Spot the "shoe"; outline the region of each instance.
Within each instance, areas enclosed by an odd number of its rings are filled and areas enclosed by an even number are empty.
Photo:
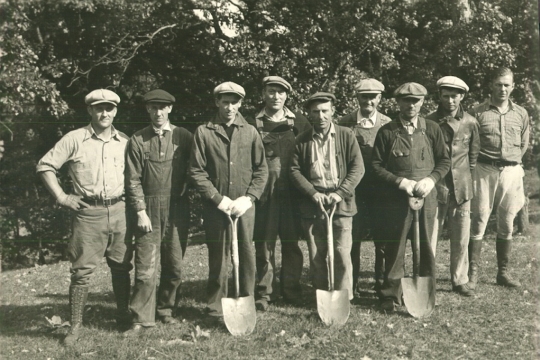
[[[382,310],[386,312],[387,313],[392,313],[396,311],[396,308],[397,304],[391,299],[386,299],[382,301],[381,306]]]
[[[508,273],[508,267],[509,257],[511,250],[511,241],[509,240],[497,239],[496,246],[497,257],[498,265],[498,272],[496,280],[498,285],[513,288],[520,287],[521,285],[519,281],[511,278],[511,277]]]
[[[269,307],[268,302],[268,301],[264,299],[260,299],[255,302],[256,309],[263,312],[267,311],[268,307]]]
[[[474,289],[470,287],[468,283],[465,284],[459,285],[457,285],[452,287],[452,290],[460,295],[467,297],[470,297],[474,295],[475,294],[475,290]]]
[[[164,324],[169,325],[178,324],[179,322],[178,320],[171,316],[167,315],[165,316],[163,316],[159,317],[159,320]]]
[[[126,331],[123,333],[123,337],[132,337],[137,335],[145,331],[146,329],[147,328],[139,324],[133,324],[130,329]]]

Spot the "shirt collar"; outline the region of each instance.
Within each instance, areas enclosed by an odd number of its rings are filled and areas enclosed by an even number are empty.
[[[91,123],[85,128],[86,130],[85,136],[83,140],[84,141],[90,138],[95,135],[97,139],[98,138],[101,139],[95,132],[91,124]],[[111,126],[111,139],[113,138],[117,140],[119,140],[119,134],[118,132],[112,124]]]
[[[367,118],[362,115],[360,109],[358,109],[357,114],[357,124],[360,124],[363,119],[368,119],[372,121],[373,125],[377,124],[376,123],[377,117],[377,111],[375,110],[372,115]]]
[[[418,116],[415,116],[412,120],[408,121],[403,119],[402,118],[400,114],[399,119],[400,121],[403,126],[407,126],[412,125],[414,129],[418,128]]]
[[[296,117],[294,113],[286,107],[284,105],[283,109],[284,111],[283,118],[286,119],[290,118],[295,119]],[[262,119],[266,117],[270,118],[269,117],[266,113],[265,108],[264,108],[259,111],[260,112],[256,115],[256,119]]]
[[[318,138],[324,141],[329,138],[328,136],[324,137],[323,136],[323,135],[316,132],[314,128],[312,128],[312,137],[313,139]],[[332,122],[330,126],[330,127],[329,131],[327,135],[332,135],[334,138],[336,134],[335,126],[333,122]]]
[[[498,110],[498,107],[492,103],[491,97],[486,101],[488,108],[494,108]],[[507,111],[513,110],[513,103],[509,98],[508,102],[508,106]]]
[[[443,119],[448,117],[450,115],[445,115],[445,111],[443,109],[441,105],[439,105],[437,109],[437,114],[439,119]],[[460,104],[455,116],[454,117],[455,119],[460,120],[463,118],[464,112],[462,105]]]
[[[156,131],[156,133],[160,130],[164,132],[165,131],[171,131],[170,122],[171,121],[167,121],[167,123],[160,128],[158,128],[152,124],[154,131]]]

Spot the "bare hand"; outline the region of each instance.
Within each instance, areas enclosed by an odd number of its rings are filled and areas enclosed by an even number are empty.
[[[146,233],[152,232],[152,227],[150,219],[147,214],[145,210],[142,210],[137,213],[137,225],[140,230]]]
[[[75,211],[77,211],[82,208],[88,208],[86,207],[90,206],[83,201],[81,196],[73,195],[68,195],[64,193],[57,198],[57,202],[61,205],[69,208]]]
[[[414,188],[416,184],[416,181],[404,178],[400,183],[399,185],[399,189],[404,191],[410,196],[414,196]]]
[[[327,197],[325,194],[321,193],[315,193],[312,197],[313,200],[320,208],[324,206],[328,201]]]
[[[333,192],[328,195],[327,198],[328,203],[326,204],[331,206],[335,205],[343,200],[341,196],[336,193]]]
[[[434,187],[435,185],[434,181],[431,178],[427,177],[423,179],[419,181],[418,181],[414,187],[414,194],[415,196],[424,198],[425,197],[429,194]]]
[[[239,217],[243,215],[252,205],[251,199],[247,196],[241,196],[232,202],[230,206],[231,215],[233,215]]]

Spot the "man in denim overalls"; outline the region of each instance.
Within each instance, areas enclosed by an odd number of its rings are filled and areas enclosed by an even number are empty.
[[[420,276],[435,276],[435,266],[434,257],[429,240],[436,220],[435,213],[437,206],[436,191],[432,191],[435,185],[449,170],[451,162],[445,144],[443,134],[437,123],[419,116],[423,101],[428,92],[422,85],[415,83],[405,83],[396,89],[394,94],[400,109],[399,117],[381,128],[378,133],[375,142],[372,161],[373,168],[381,183],[379,193],[380,199],[383,209],[382,213],[385,226],[380,230],[385,243],[385,279],[379,295],[383,310],[393,313],[396,305],[401,304],[401,279],[404,275],[404,258],[407,238],[412,238],[413,211],[409,207],[409,196],[424,197],[425,202],[420,214]]]

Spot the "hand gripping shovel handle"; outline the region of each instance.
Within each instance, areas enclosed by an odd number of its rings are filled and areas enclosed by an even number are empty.
[[[233,269],[235,285],[235,290],[236,298],[240,297],[239,274],[239,261],[238,240],[237,229],[238,217],[234,217],[227,214],[231,227],[231,239],[232,255]]]
[[[409,197],[409,204],[413,212],[413,216],[414,234],[412,243],[413,251],[413,275],[415,278],[419,276],[420,256],[420,248],[419,243],[420,239],[419,216],[420,210],[423,206],[424,202],[424,198],[413,197]]]
[[[334,290],[334,257],[333,234],[333,228],[332,223],[334,214],[336,209],[336,204],[332,205],[328,212],[321,203],[320,208],[324,216],[326,221],[327,237],[327,262],[329,281],[329,290],[332,291]]]

